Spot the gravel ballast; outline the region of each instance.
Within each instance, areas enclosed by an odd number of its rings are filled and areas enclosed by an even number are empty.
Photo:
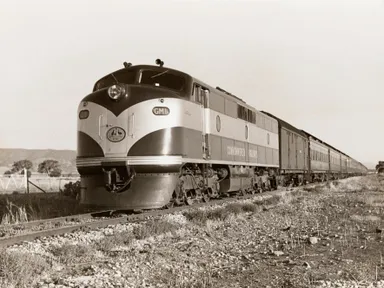
[[[188,210],[152,219],[145,222],[121,224],[91,231],[79,231],[66,235],[50,237],[11,247],[1,252],[1,287],[384,287],[384,272],[381,266],[383,246],[380,227],[384,227],[381,217],[384,204],[381,180],[376,174],[365,177],[356,177],[291,191],[281,192],[278,197],[262,202],[259,195],[251,199],[210,207]]]

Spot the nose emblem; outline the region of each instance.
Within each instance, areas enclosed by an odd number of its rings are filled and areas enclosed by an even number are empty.
[[[126,134],[125,130],[123,128],[119,127],[111,127],[107,132],[107,139],[112,142],[119,142],[123,140],[125,138]]]

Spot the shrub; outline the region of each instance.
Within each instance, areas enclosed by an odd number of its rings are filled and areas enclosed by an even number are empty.
[[[70,182],[64,185],[64,189],[62,191],[60,188],[60,193],[61,193],[65,196],[67,196],[76,199],[80,196],[80,180],[79,180],[75,182]]]

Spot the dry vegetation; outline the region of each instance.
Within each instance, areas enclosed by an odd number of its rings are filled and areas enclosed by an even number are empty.
[[[76,196],[79,189],[78,185],[71,184],[66,186],[64,190],[59,193],[43,193],[21,194],[16,193],[12,194],[0,194],[0,224],[13,224],[42,219],[46,219],[83,213],[91,210],[91,208],[87,208],[81,207],[76,199]]]
[[[4,287],[30,287],[34,279],[42,285],[55,284],[65,287],[81,285],[92,287],[296,287],[310,287],[325,285],[322,281],[326,280],[337,284],[322,287],[368,287],[367,285],[384,279],[383,241],[384,225],[382,218],[384,206],[384,180],[375,175],[357,177],[315,186],[292,194],[285,194],[262,201],[253,199],[217,207],[195,209],[138,224],[132,224],[64,237],[52,242],[43,241],[33,246],[24,246],[15,249],[29,251],[23,256],[11,251],[1,254],[0,269]],[[270,204],[278,204],[273,209]]]

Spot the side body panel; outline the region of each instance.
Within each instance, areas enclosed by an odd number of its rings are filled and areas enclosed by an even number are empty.
[[[328,154],[329,154],[327,146],[324,145],[315,140],[311,137],[310,138],[310,142],[311,164],[311,171],[315,173],[325,173],[329,171],[329,159]]]
[[[248,163],[254,166],[279,167],[279,162],[278,154],[279,152],[277,123],[274,119],[270,119],[275,128],[265,129],[259,127],[255,124],[231,117],[208,108],[206,111],[207,126],[206,130],[209,138],[209,149],[210,161],[223,163],[225,161],[243,163]]]
[[[339,152],[337,152],[332,149],[330,149],[330,171],[333,173],[339,173],[341,172],[340,159],[341,156]]]
[[[347,159],[348,159],[345,155],[341,155],[341,172],[343,173],[347,173]]]
[[[280,130],[281,140],[281,169],[287,171],[291,170],[292,172],[297,171],[308,171],[308,160],[307,156],[308,146],[308,142],[306,138],[285,127],[281,126]]]

